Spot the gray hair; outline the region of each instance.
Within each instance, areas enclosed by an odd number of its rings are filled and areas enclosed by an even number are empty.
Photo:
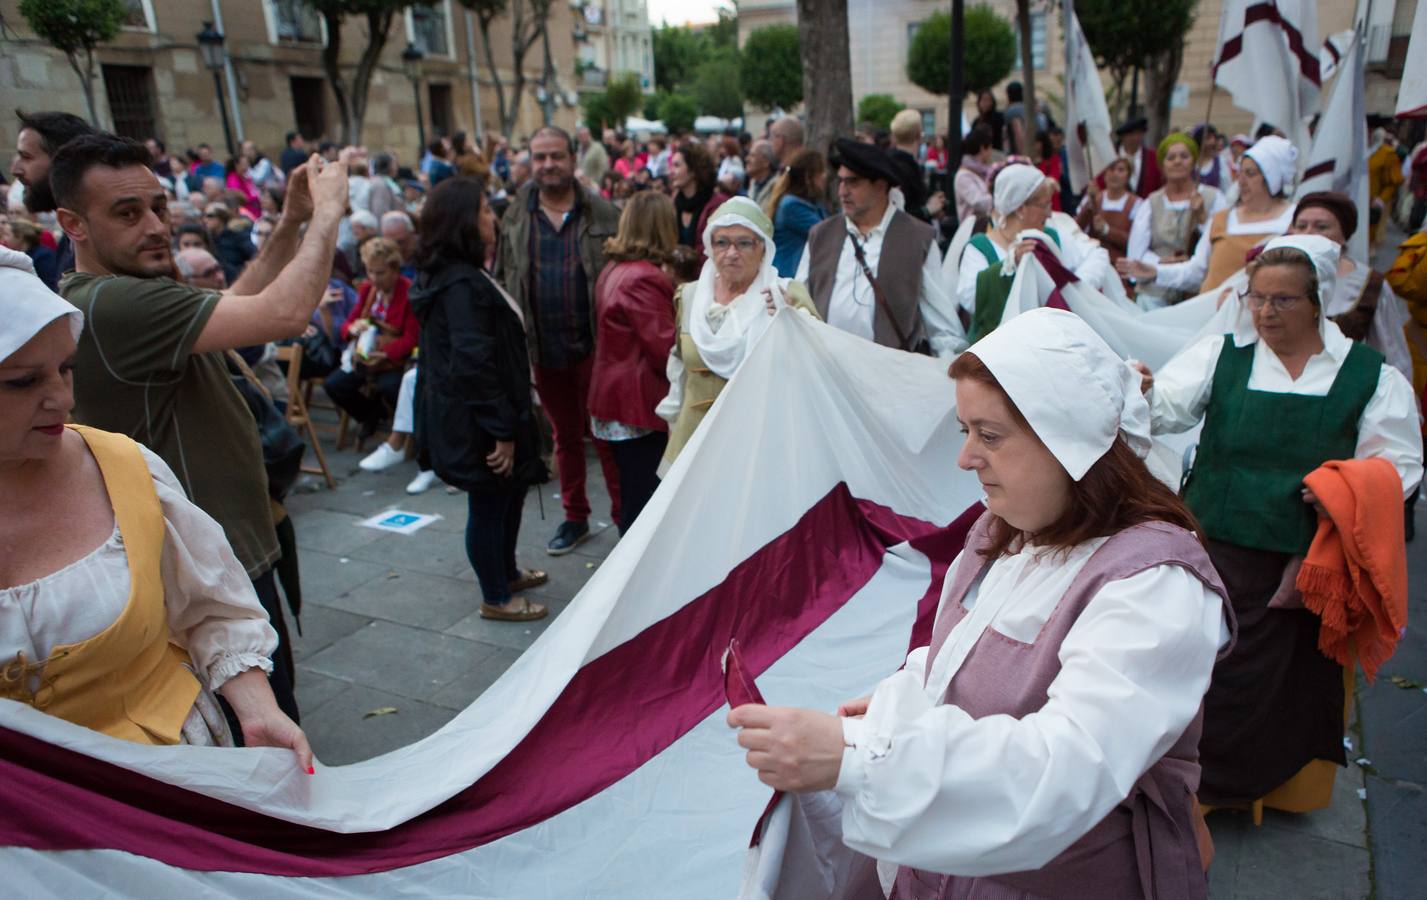
[[[749,151],[750,155],[757,155],[762,157],[772,166],[776,165],[778,161],[777,156],[772,147],[769,141],[760,139],[752,144]]]
[[[375,231],[379,229],[379,222],[376,216],[368,210],[360,209],[352,212],[349,220],[351,225],[356,226],[361,226]]]
[[[190,279],[196,275],[195,258],[200,255],[216,262],[216,258],[206,250],[199,248],[190,248],[174,254],[174,263],[180,274],[184,279]]]
[[[411,233],[415,231],[415,227],[412,219],[406,212],[394,210],[385,213],[381,218],[381,224],[384,228],[388,223],[399,222],[407,233]]]
[[[796,147],[802,147],[805,143],[805,129],[801,121],[792,116],[783,116],[773,123],[770,130],[770,134],[776,134],[784,138],[787,143]]]

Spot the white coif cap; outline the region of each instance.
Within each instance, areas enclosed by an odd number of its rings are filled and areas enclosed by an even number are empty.
[[[0,318],[0,362],[6,360],[55,320],[68,316],[72,336],[77,341],[83,327],[83,316],[80,311],[50,290],[35,274],[32,262],[25,253],[0,246],[0,298],[4,298],[3,314]]]
[[[972,346],[969,351],[986,365],[1042,442],[1076,482],[1110,449],[1119,434],[1137,455],[1144,458],[1151,447],[1149,407],[1140,390],[1141,376],[1114,352],[1079,316],[1064,310],[1041,308],[1021,313]]]

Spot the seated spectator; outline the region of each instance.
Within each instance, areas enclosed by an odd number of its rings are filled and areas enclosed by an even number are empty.
[[[235,281],[245,265],[255,254],[247,229],[234,220],[231,210],[222,202],[214,202],[205,207],[204,223],[215,255],[223,266],[225,276],[231,284]]]
[[[228,160],[225,166],[225,191],[239,193],[242,198],[241,209],[249,218],[256,219],[263,213],[258,186],[251,176],[251,164],[247,157],[241,155]]]
[[[419,326],[410,309],[408,297],[411,281],[399,273],[400,254],[395,244],[384,238],[374,238],[363,245],[362,256],[368,275],[359,292],[358,302],[341,328],[341,339],[349,344],[350,358],[344,356],[343,367],[329,375],[324,382],[324,387],[334,403],[360,424],[360,439],[376,434],[387,409],[396,407],[404,366],[419,340]],[[362,390],[370,381],[376,397]]]
[[[181,250],[173,257],[181,280],[190,286],[220,291],[225,290],[228,284],[221,264],[211,253],[204,249],[195,248]]]
[[[412,218],[406,213],[397,209],[380,216],[380,235],[394,244],[398,249],[400,256],[400,274],[410,280],[415,280],[416,270],[412,263],[416,247],[417,237]]]
[[[57,291],[59,275],[58,257],[54,249],[46,246],[42,240],[43,230],[32,221],[19,218],[10,218],[0,236],[0,241],[7,247],[24,253],[30,258],[36,274],[50,290]]]
[[[174,244],[175,250],[199,249],[212,253],[213,249],[208,232],[202,225],[186,224],[178,227],[175,231],[175,239]]]

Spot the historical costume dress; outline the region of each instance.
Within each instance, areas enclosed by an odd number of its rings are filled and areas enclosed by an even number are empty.
[[[1331,320],[1318,316],[1323,346],[1295,380],[1245,315],[1236,333],[1209,336],[1185,351],[1157,374],[1151,398],[1154,432],[1183,432],[1203,420],[1204,428],[1183,496],[1208,536],[1210,557],[1228,589],[1240,627],[1235,652],[1217,666],[1205,706],[1205,726],[1200,751],[1204,772],[1200,795],[1206,803],[1247,803],[1264,797],[1316,760],[1344,764],[1344,669],[1318,650],[1319,619],[1292,600],[1291,564],[1307,552],[1317,527],[1316,511],[1302,499],[1303,478],[1326,461],[1378,456],[1395,464],[1406,496],[1422,477],[1422,445],[1411,384],[1372,347],[1348,340]],[[1292,247],[1310,256],[1318,273],[1321,299],[1330,297],[1338,258],[1337,245],[1325,238],[1305,235],[1274,239],[1267,248]],[[1316,790],[1320,802],[1280,806],[1297,812],[1327,804],[1326,790]],[[1319,765],[1317,770],[1331,789],[1333,768]]]

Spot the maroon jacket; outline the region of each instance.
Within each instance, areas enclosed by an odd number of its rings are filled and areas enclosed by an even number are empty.
[[[398,332],[379,347],[393,364],[403,364],[417,346],[419,339],[419,322],[410,307],[408,294],[412,282],[404,276],[399,275],[383,321]],[[340,334],[344,342],[350,340],[349,328],[357,320],[369,316],[371,304],[375,298],[375,286],[369,279],[360,286],[358,293],[358,301],[341,327]]]
[[[587,409],[591,416],[652,430],[667,431],[667,423],[653,412],[670,390],[665,367],[675,339],[674,282],[657,266],[647,260],[607,264],[595,284],[596,339],[593,372]]]

